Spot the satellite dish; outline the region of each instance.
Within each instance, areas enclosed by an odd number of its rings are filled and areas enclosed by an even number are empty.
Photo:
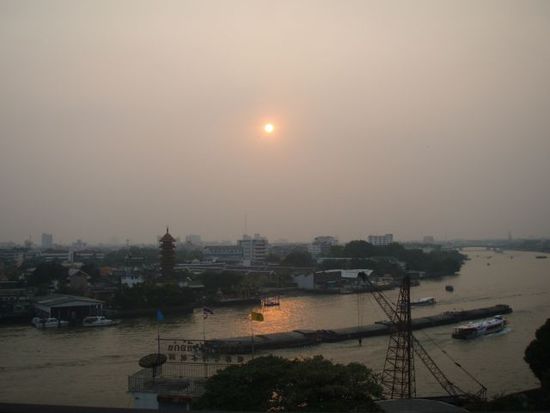
[[[143,357],[139,360],[139,365],[143,368],[155,368],[160,366],[166,363],[167,359],[166,355],[157,353],[152,353],[154,354],[150,354]]]

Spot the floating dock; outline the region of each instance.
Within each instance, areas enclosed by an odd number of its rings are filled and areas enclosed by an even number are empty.
[[[260,335],[255,335],[254,340],[249,336],[215,340],[209,340],[207,344],[220,353],[227,354],[243,354],[257,351],[306,346],[330,342],[334,342],[387,335],[391,333],[392,327],[390,321],[381,321],[372,325],[324,330],[296,330],[285,332]],[[513,312],[509,305],[500,304],[490,307],[459,311],[450,311],[436,315],[413,319],[412,324],[413,330],[458,323],[470,320],[475,320]]]

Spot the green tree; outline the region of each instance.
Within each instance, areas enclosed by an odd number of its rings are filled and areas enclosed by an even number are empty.
[[[305,251],[292,251],[281,261],[281,265],[286,266],[301,267],[305,267],[314,266],[315,262],[313,258],[309,252]]]
[[[534,374],[540,381],[543,389],[550,390],[550,319],[547,319],[545,323],[541,327],[536,330],[535,338],[527,347],[525,351],[524,359],[529,365]]]
[[[348,243],[344,246],[343,252],[343,256],[353,258],[365,258],[373,256],[379,255],[379,248],[363,240],[356,240]]]
[[[50,262],[43,262],[39,264],[29,277],[27,281],[29,285],[40,288],[44,288],[49,285],[52,281],[56,280],[61,283],[65,282],[68,275],[68,270],[64,267],[60,263],[56,261]]]
[[[205,287],[205,290],[209,292],[217,292],[218,289],[225,293],[233,292],[239,288],[242,282],[244,277],[242,273],[231,271],[215,272],[211,272],[207,271],[200,275],[200,279]]]
[[[231,366],[209,379],[206,384],[206,391],[193,407],[200,409],[251,411],[275,411],[314,412],[353,411],[357,412],[380,411],[373,399],[381,396],[382,389],[368,368],[358,363],[351,363],[347,365],[335,364],[321,356],[300,360],[290,360],[274,356],[267,356],[254,359],[242,366]]]

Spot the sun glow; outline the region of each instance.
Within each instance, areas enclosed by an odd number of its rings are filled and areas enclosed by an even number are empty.
[[[272,123],[268,123],[264,125],[264,130],[267,134],[271,134],[274,130],[274,125]]]

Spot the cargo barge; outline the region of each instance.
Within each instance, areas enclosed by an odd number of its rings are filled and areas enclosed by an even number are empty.
[[[224,354],[244,354],[258,351],[307,346],[311,345],[387,335],[391,333],[392,327],[390,321],[380,321],[372,325],[322,330],[311,330],[303,329],[277,333],[257,335],[253,338],[249,336],[214,340],[210,340],[206,343],[214,351]],[[509,305],[500,304],[490,307],[459,311],[450,311],[436,315],[413,319],[412,324],[413,330],[453,324],[511,313],[512,309]]]

